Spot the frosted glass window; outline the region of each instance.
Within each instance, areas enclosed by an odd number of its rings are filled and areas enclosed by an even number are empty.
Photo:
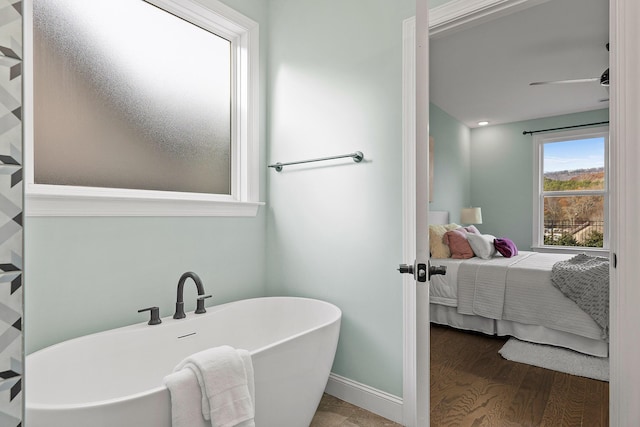
[[[126,0],[34,0],[34,183],[40,184],[222,194],[232,194],[232,44],[223,38],[145,2]]]

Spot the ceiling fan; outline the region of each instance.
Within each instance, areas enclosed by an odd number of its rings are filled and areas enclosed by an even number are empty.
[[[563,80],[549,81],[545,81],[533,82],[528,85],[532,86],[555,84],[580,83],[599,82],[600,85],[608,89],[609,83],[609,67],[599,77],[576,79]],[[609,43],[606,44],[607,51],[609,51]]]

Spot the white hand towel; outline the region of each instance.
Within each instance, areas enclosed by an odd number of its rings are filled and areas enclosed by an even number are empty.
[[[237,352],[242,361],[245,372],[250,397],[255,411],[255,394],[254,373],[250,351],[242,349],[236,349]]]
[[[255,392],[254,377],[254,373],[251,356],[248,350],[238,349],[237,352],[241,359],[242,360],[246,375],[249,393],[253,406],[254,412],[255,414]],[[255,422],[253,417],[239,424],[235,427],[255,427]]]
[[[211,423],[203,418],[201,408],[201,390],[194,373],[189,369],[184,369],[168,375],[164,378],[163,382],[169,390],[171,398],[172,427],[211,427]]]
[[[220,346],[196,353],[186,358],[175,367],[176,371],[185,369],[193,371],[198,380],[201,390],[202,397],[201,401],[203,418],[211,421],[212,426],[218,427],[230,427],[237,426],[242,423],[242,426],[253,426],[254,413],[253,392],[253,369],[249,353],[244,350],[236,350],[228,346]]]

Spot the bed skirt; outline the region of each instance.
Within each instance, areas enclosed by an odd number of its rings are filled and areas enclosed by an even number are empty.
[[[459,329],[479,332],[490,335],[513,336],[521,340],[525,341],[562,347],[590,355],[601,357],[608,357],[608,342],[588,338],[565,332],[559,331],[536,325],[528,325],[516,322],[501,320],[495,320],[479,316],[459,314],[456,307],[445,306],[431,303],[430,308],[430,319],[432,323],[449,326]]]

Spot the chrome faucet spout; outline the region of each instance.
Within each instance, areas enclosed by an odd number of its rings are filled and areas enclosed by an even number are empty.
[[[187,279],[191,278],[195,284],[197,288],[198,296],[203,296],[205,292],[203,287],[202,282],[198,275],[193,272],[185,272],[180,278],[178,284],[177,291],[176,310],[173,316],[174,319],[180,319],[186,317],[184,310],[184,285]]]

